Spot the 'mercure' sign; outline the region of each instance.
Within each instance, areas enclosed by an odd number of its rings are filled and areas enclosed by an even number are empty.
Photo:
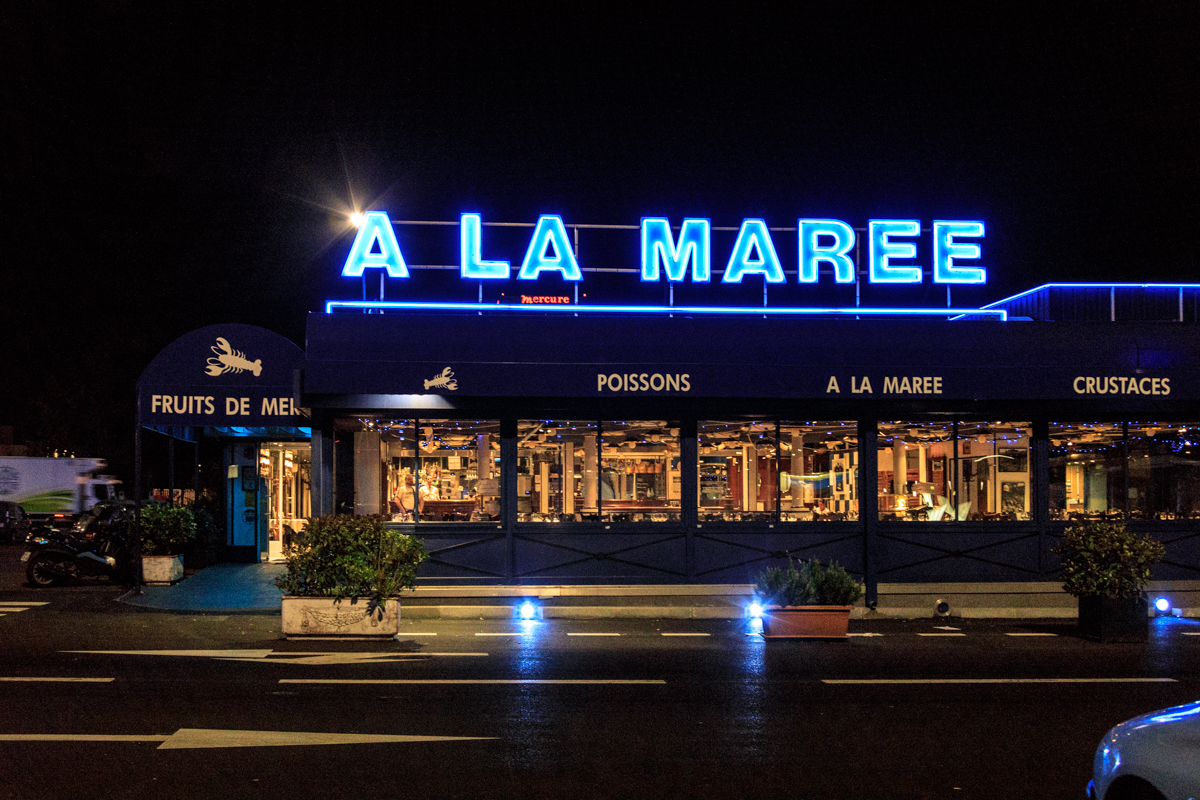
[[[643,218],[641,222],[641,281],[676,281],[709,282],[712,274],[711,225],[708,219],[684,219],[674,232],[667,218]],[[923,267],[912,263],[893,264],[893,259],[904,261],[918,258],[917,240],[921,235],[921,221],[909,219],[869,220],[866,231],[867,277],[872,284],[915,284],[923,281]],[[854,283],[856,266],[850,255],[857,243],[856,231],[847,223],[836,219],[798,219],[798,283],[817,283],[819,266],[831,268],[836,283]],[[983,284],[986,280],[986,268],[979,264],[984,227],[983,221],[932,221],[927,257],[931,260],[933,281],[942,284]],[[359,277],[368,269],[381,268],[392,278],[408,278],[409,272],[387,212],[366,212],[342,271],[342,276]],[[515,277],[522,280],[536,280],[544,273],[554,273],[568,281],[582,281],[582,271],[571,246],[562,219],[556,215],[543,215],[538,219]],[[720,282],[737,285],[747,276],[761,276],[766,283],[785,283],[784,271],[765,220],[754,218],[742,220]],[[462,214],[460,222],[460,277],[471,280],[512,279],[514,267],[510,260],[485,259],[481,217],[477,214]]]

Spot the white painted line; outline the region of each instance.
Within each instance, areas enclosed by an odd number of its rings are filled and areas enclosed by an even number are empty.
[[[965,637],[966,633],[918,633],[917,636],[930,637]]]
[[[0,611],[8,613],[13,613],[25,611],[29,610],[29,607],[4,606],[0,606]]]
[[[492,633],[478,632],[473,635],[480,637],[500,637],[511,636],[515,637],[524,635],[524,632],[504,632]]]
[[[27,601],[0,601],[0,607],[11,606],[37,607],[49,605],[49,602]]]
[[[883,634],[872,632],[864,632],[860,633],[848,633],[847,636],[852,637],[881,637],[885,634]]]
[[[661,633],[662,636],[667,637],[707,637],[712,635],[709,633]]]
[[[362,684],[371,685],[375,684],[396,685],[666,685],[666,680],[648,679],[644,680],[632,679],[280,679],[280,684]]]
[[[1166,678],[1062,678],[1058,679],[1046,678],[997,678],[993,679],[852,679],[822,680],[822,683],[842,685],[858,684],[863,685],[900,685],[933,684],[1057,684],[1082,683],[1088,684],[1103,683],[1156,683],[1177,682],[1176,679]]]
[[[93,683],[102,683],[113,682],[116,678],[81,678],[59,677],[0,677],[0,682],[70,682]]]
[[[405,637],[435,637],[439,634],[435,632],[417,632],[407,633],[396,634],[396,638]]]
[[[1183,635],[1188,636],[1200,636],[1200,632],[1182,632]]]
[[[618,637],[622,635],[619,633],[603,633],[599,632],[595,633],[581,632],[568,632],[566,636],[606,637]]]
[[[957,631],[961,630],[961,628],[950,626],[934,626],[938,630],[953,631]]]
[[[1025,632],[1010,633],[1011,632],[1004,635],[1015,637],[1057,637],[1059,634],[1051,633]]]

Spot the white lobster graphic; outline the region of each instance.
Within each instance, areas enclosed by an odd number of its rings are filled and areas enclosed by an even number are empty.
[[[218,336],[216,346],[211,347],[212,351],[217,354],[217,358],[208,358],[206,373],[211,376],[218,376],[230,371],[238,373],[248,370],[252,372],[255,377],[259,376],[262,370],[261,359],[250,362],[243,352],[234,350],[226,339]]]
[[[423,381],[425,390],[436,387],[439,388],[445,388],[454,392],[457,388],[457,381],[453,378],[454,373],[450,367],[446,367],[441,373],[432,379]]]

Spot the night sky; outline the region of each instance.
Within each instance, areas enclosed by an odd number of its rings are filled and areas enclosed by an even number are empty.
[[[566,222],[635,224],[644,215],[701,216],[727,226],[755,216],[785,227],[801,216],[832,217],[861,226],[870,218],[981,219],[989,226],[983,258],[990,280],[971,301],[985,303],[1050,280],[1196,281],[1200,169],[1200,3],[880,4],[614,4],[435,3],[426,5],[176,4],[8,2],[0,10],[0,61],[5,163],[0,173],[5,223],[0,328],[5,354],[0,381],[0,421],[39,453],[59,448],[108,459],[118,476],[132,480],[134,382],[151,357],[182,333],[218,322],[264,325],[303,345],[305,313],[362,291],[338,275],[350,243],[344,216],[354,207],[388,210],[394,218],[449,220],[474,210],[490,221],[533,222],[542,213],[560,213]],[[727,256],[714,244],[714,266]]]

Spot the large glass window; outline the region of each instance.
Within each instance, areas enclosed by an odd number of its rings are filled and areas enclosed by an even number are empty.
[[[1200,428],[1190,423],[1131,423],[1127,427],[1130,518],[1135,519],[1180,519],[1200,517]]]
[[[698,424],[698,449],[699,519],[703,521],[718,520],[774,520],[777,505],[777,426],[775,421],[761,422],[735,422],[703,421]]]
[[[898,421],[879,424],[878,453],[878,498],[880,519],[899,521],[1025,520],[1030,518],[1030,469],[1029,452],[1030,422],[910,422]]]
[[[780,426],[781,470],[780,480],[781,500],[781,520],[786,521],[798,520],[829,521],[857,520],[859,515],[858,488],[858,446],[857,425],[854,421],[831,422],[784,422]]]
[[[1051,423],[1049,435],[1049,472],[1050,514],[1052,519],[1120,519],[1124,512],[1125,448],[1121,423]]]
[[[354,418],[335,421],[334,474],[335,506],[340,513],[384,516],[392,521],[462,522],[500,519],[499,421],[493,420],[403,420],[372,418]]]
[[[523,522],[549,522],[599,520],[598,504],[599,494],[598,426],[596,422],[539,420],[520,420],[518,426],[517,520]]]
[[[606,521],[661,522],[680,519],[680,474],[679,429],[677,424],[664,421],[604,421],[601,430],[599,504],[601,518]]]

